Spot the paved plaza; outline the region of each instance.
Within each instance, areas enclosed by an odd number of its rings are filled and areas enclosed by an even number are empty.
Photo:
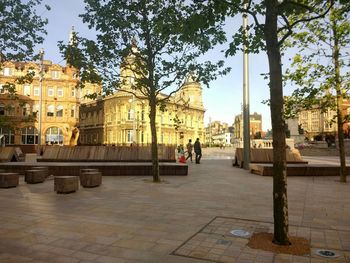
[[[53,190],[53,179],[49,178],[42,184],[27,185],[20,177],[20,185],[16,188],[0,189],[0,262],[91,262],[135,263],[139,262],[172,263],[227,262],[237,263],[270,262],[350,262],[350,183],[341,184],[338,177],[288,177],[288,190],[290,229],[291,234],[305,237],[311,240],[312,251],[310,255],[302,256],[279,255],[246,247],[248,238],[231,236],[230,231],[234,229],[243,229],[249,231],[272,231],[272,178],[253,175],[242,169],[232,167],[230,157],[231,152],[226,149],[211,152],[204,156],[201,164],[189,163],[189,175],[163,177],[164,183],[155,184],[150,177],[135,176],[103,177],[102,186],[95,188],[80,188],[78,192],[59,196]],[[315,255],[315,251],[322,248],[332,249],[337,255],[337,259],[325,259]],[[322,161],[322,158],[314,158],[315,162]],[[325,162],[332,159],[323,157]]]

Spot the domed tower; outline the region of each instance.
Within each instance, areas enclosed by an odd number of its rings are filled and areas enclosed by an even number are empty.
[[[178,96],[184,101],[188,103],[190,107],[200,108],[204,108],[203,104],[202,95],[202,88],[200,84],[200,83],[195,81],[192,75],[189,75],[186,79],[184,84],[179,91],[177,95]]]

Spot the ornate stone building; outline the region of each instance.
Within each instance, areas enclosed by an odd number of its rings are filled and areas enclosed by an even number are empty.
[[[250,116],[250,137],[253,138],[259,131],[261,134],[262,130],[262,115],[255,112],[252,114]],[[243,137],[243,117],[241,113],[240,115],[236,115],[234,122],[234,138],[237,139],[242,139]]]
[[[145,145],[151,143],[151,137],[148,100],[145,96],[138,92],[135,96],[130,93],[123,91],[118,91],[114,94],[103,99],[100,98],[95,101],[86,103],[81,105],[80,112],[79,128],[80,132],[80,143],[85,144],[132,144]],[[156,121],[158,144],[186,144],[189,138],[193,141],[198,137],[202,142],[204,138],[204,110],[202,99],[202,89],[199,83],[194,82],[189,77],[186,82],[177,93],[169,98],[164,111],[161,111],[158,107]],[[130,77],[129,84],[133,81]]]
[[[57,144],[64,145],[75,144],[74,136],[76,136],[80,102],[84,100],[83,96],[90,93],[99,92],[99,86],[87,85],[83,92],[75,88],[77,81],[77,74],[75,69],[71,67],[54,64],[47,60],[43,62],[43,74],[41,89],[39,77],[40,73],[40,67],[39,63],[29,62],[7,62],[3,64],[0,73],[0,117],[4,120],[12,124],[7,126],[5,121],[0,122],[0,135],[3,135],[6,144],[38,144],[39,138],[42,144]],[[29,72],[33,72],[34,76],[33,81],[28,84],[16,84],[16,93],[18,98],[14,99],[5,88],[7,83],[15,83],[18,78],[25,76]],[[42,114],[41,123],[41,138],[38,137],[40,104]],[[40,91],[42,91],[42,99],[40,103]]]

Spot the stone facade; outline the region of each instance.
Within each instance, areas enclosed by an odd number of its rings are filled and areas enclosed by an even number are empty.
[[[252,114],[250,116],[250,137],[253,138],[259,131],[261,134],[262,130],[262,115],[255,112]],[[234,137],[235,139],[239,139],[243,138],[243,118],[242,114],[235,116],[234,125]]]
[[[80,112],[79,128],[80,132],[80,144],[91,144],[126,145],[131,144],[146,145],[151,143],[151,137],[149,113],[149,108],[147,97],[138,92],[135,96],[130,93],[123,91],[118,91],[114,94],[103,99],[101,98],[93,102],[86,103],[81,105]],[[202,142],[204,138],[204,110],[202,99],[202,88],[199,84],[188,79],[178,92],[169,98],[169,100],[166,104],[165,111],[157,110],[156,122],[158,143],[167,145],[176,144],[174,145],[185,144],[190,139],[194,140],[199,137]]]
[[[39,135],[40,83],[39,79],[40,71],[40,67],[39,63],[29,62],[5,62],[0,71],[0,116],[7,119],[11,122],[11,128],[5,126],[4,122],[0,123],[0,134],[4,135],[6,144],[38,144],[39,140]],[[77,126],[80,102],[85,102],[84,95],[99,92],[99,87],[94,85],[87,84],[83,91],[76,89],[77,79],[77,73],[75,69],[71,67],[54,64],[50,61],[44,61],[43,66],[42,93],[42,106],[41,110],[42,114],[41,123],[42,123],[40,144],[55,144],[66,145],[75,144],[78,133]],[[26,75],[29,71],[34,72],[34,77],[32,82],[27,84],[16,84],[16,92],[18,99],[14,99],[4,87],[5,83],[15,83],[15,80]]]

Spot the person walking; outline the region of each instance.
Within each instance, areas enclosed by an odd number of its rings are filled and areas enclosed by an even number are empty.
[[[191,163],[192,161],[192,154],[193,148],[192,141],[190,138],[189,141],[187,145],[186,144],[187,149],[188,157],[187,155],[186,162],[190,157]]]
[[[195,157],[196,159],[196,164],[199,164],[200,162],[200,158],[201,160],[202,154],[201,145],[199,141],[199,138],[197,138],[195,143],[194,144],[194,151],[196,155]]]

